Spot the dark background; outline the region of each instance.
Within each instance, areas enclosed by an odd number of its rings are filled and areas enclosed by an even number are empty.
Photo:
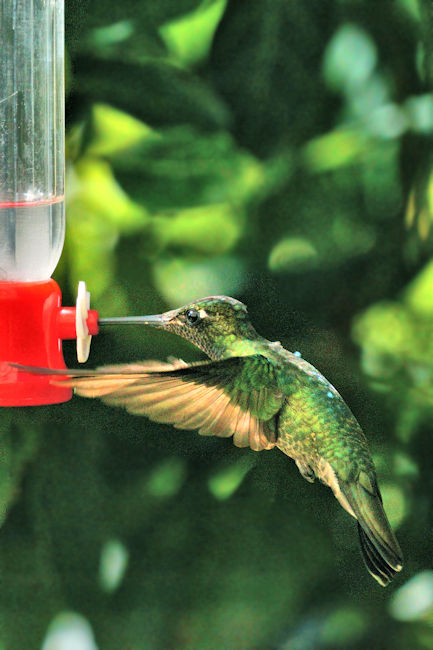
[[[360,556],[355,522],[341,509],[328,489],[302,481],[294,463],[277,450],[259,453],[234,448],[230,440],[205,439],[79,398],[58,406],[2,410],[0,483],[3,527],[0,533],[0,648],[6,650],[170,650],[433,649],[433,569],[432,564],[433,412],[433,186],[430,149],[433,126],[430,2],[351,0],[152,0],[70,0],[66,1],[68,198],[66,244],[56,277],[64,292],[64,304],[72,304],[78,280],[84,279],[102,316],[160,312],[206,295],[225,293],[245,301],[258,332],[292,350],[298,350],[337,387],[362,425],[374,455],[386,508],[405,554],[405,569],[385,591],[366,572]],[[191,361],[201,354],[175,336],[129,327],[95,337],[88,366],[176,355]],[[77,366],[72,342],[65,345],[67,365]]]

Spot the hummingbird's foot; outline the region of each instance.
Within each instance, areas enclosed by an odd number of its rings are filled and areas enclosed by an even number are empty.
[[[303,478],[312,483],[315,479],[315,474],[313,470],[309,464],[304,461],[298,460],[295,459],[295,462]]]

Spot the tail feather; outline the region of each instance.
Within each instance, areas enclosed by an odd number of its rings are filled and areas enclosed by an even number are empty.
[[[369,572],[382,586],[387,586],[397,572],[401,571],[403,564],[403,556],[398,542],[391,528],[383,508],[380,492],[375,482],[365,481],[342,483],[341,488],[358,521],[358,527],[361,549],[364,561]]]
[[[377,550],[358,522],[358,531],[363,558],[368,571],[383,587],[387,586],[392,579],[396,572],[387,562],[385,562],[382,556]]]

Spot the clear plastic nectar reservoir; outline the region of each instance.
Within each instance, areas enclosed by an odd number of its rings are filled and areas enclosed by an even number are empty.
[[[63,247],[65,225],[64,198],[64,0],[1,0],[0,5],[0,281],[36,281],[49,279],[57,264]]]

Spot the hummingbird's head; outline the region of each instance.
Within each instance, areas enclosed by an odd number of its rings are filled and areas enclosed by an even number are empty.
[[[238,300],[225,296],[212,296],[204,298],[162,315],[168,319],[163,328],[175,333],[190,341],[214,359],[218,359],[235,354],[242,354],[242,346],[247,347],[249,341],[260,339],[249,320],[246,306]]]
[[[251,353],[251,343],[262,338],[257,333],[250,322],[245,305],[239,301],[227,296],[211,296],[193,302],[177,309],[168,311],[159,315],[112,319],[101,319],[99,324],[142,324],[154,326],[176,334],[190,341],[202,350],[212,359],[220,359],[230,356],[240,356]]]

